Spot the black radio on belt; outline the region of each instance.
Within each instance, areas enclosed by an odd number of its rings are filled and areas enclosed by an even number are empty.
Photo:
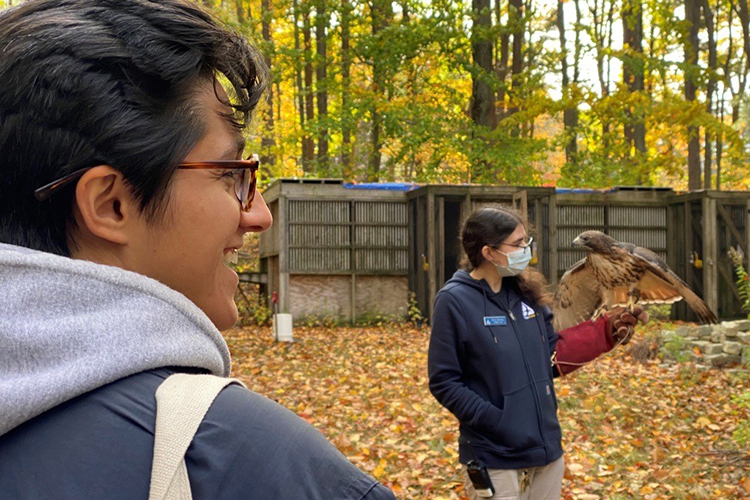
[[[473,458],[467,465],[467,471],[470,480],[478,496],[482,498],[491,498],[495,492],[490,476],[486,467],[477,457],[471,442],[467,442],[472,454]]]

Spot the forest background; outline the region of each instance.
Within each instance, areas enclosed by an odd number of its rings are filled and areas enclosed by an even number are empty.
[[[280,177],[339,177],[352,182],[378,181],[536,185],[593,188],[620,185],[657,185],[685,189],[750,189],[750,102],[747,87],[750,64],[750,14],[747,0],[287,0],[200,0],[205,6],[256,43],[271,70],[272,80],[250,133],[250,150],[262,156],[264,181]],[[0,8],[11,6],[20,0],[0,0]]]

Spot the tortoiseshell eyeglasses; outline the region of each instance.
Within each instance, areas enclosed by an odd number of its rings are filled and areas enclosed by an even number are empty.
[[[193,162],[184,162],[178,165],[177,169],[220,169],[231,170],[235,185],[235,192],[242,210],[246,212],[250,211],[255,196],[257,180],[257,172],[259,168],[259,160],[257,155],[252,155],[247,160],[224,160]],[[88,170],[94,167],[87,167],[75,171],[63,177],[34,190],[35,197],[40,201],[47,199],[56,191],[80,177]]]

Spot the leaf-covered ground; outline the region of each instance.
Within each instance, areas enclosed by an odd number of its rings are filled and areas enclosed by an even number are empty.
[[[295,343],[274,343],[269,328],[237,328],[226,334],[234,359],[234,373],[252,389],[284,405],[318,428],[355,464],[394,490],[399,499],[466,499],[457,459],[457,424],[453,416],[437,404],[428,391],[426,367],[429,331],[396,324],[364,328],[295,327]],[[609,355],[557,382],[567,467],[563,490],[564,499],[707,499],[750,498],[750,456],[732,437],[736,427],[750,418],[750,410],[737,405],[732,398],[750,390],[750,375],[747,370],[700,370],[693,363],[664,364],[657,360],[640,365],[623,350]]]

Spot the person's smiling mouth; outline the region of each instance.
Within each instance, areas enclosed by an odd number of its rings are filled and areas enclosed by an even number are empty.
[[[225,264],[238,264],[238,257],[239,249],[234,247],[229,247],[224,249],[224,258],[223,260]]]

